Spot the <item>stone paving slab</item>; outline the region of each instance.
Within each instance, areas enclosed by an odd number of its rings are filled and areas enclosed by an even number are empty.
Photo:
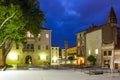
[[[5,71],[0,71],[0,80],[120,80],[120,74],[118,73],[106,73],[99,75],[90,75],[80,71],[76,70],[7,70]]]

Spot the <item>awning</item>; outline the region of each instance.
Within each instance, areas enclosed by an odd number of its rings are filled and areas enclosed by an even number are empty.
[[[120,58],[115,60],[114,59],[114,63],[120,63]]]

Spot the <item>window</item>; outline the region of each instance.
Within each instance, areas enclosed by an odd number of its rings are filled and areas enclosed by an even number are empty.
[[[104,64],[110,64],[110,60],[104,60]]]
[[[89,49],[89,54],[90,56],[91,52]]]
[[[98,54],[98,49],[97,50],[96,48],[95,53]]]
[[[78,40],[78,47],[80,47],[80,42]]]
[[[34,44],[31,44],[31,49],[34,49]]]
[[[79,35],[80,37],[81,39],[81,34]]]
[[[47,51],[49,49],[47,44],[46,49]]]
[[[34,37],[34,35],[32,35],[28,30],[27,33],[26,37]]]
[[[112,55],[112,51],[108,51],[108,56],[111,56]]]
[[[49,34],[46,34],[46,38],[49,38]]]
[[[38,49],[40,50],[40,45],[38,45]]]
[[[16,44],[16,49],[19,49],[19,44]]]
[[[27,49],[29,49],[30,45],[28,43],[27,45]]]
[[[104,56],[107,56],[107,52],[105,50],[104,52]]]

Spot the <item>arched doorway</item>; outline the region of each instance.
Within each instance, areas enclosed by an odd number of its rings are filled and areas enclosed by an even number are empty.
[[[83,57],[79,57],[77,60],[77,64],[82,65],[84,64],[84,58]]]
[[[27,55],[25,59],[25,63],[28,64],[32,64],[32,57],[29,55]]]

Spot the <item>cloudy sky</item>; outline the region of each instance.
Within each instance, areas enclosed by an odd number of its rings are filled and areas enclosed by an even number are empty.
[[[52,30],[52,45],[56,45],[62,48],[64,48],[64,41],[67,40],[69,45],[69,47],[75,45],[76,43],[76,33],[86,29],[93,23],[96,25],[100,25],[106,23],[107,21],[108,14],[111,6],[114,7],[115,13],[116,11],[116,16],[118,17],[118,21],[120,24],[120,0],[39,0],[40,2],[41,10],[45,13],[47,21],[48,22],[44,24],[45,29],[46,28],[48,28]]]

